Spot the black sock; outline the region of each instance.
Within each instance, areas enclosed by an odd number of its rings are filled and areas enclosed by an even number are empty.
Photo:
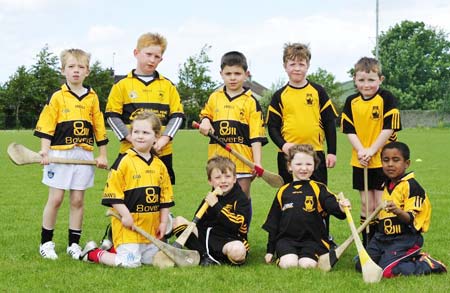
[[[369,230],[370,228],[369,224],[362,232],[362,243],[364,247],[367,247],[369,240],[370,230],[368,234],[368,228]],[[362,216],[360,216],[360,224],[362,225],[366,219],[366,217]]]
[[[53,229],[51,230],[46,229],[43,227],[42,226],[41,235],[41,244],[43,244],[49,241],[52,241],[54,231]]]
[[[81,235],[81,230],[75,230],[69,229],[68,232],[68,242],[70,247],[73,243],[79,244],[80,239]]]

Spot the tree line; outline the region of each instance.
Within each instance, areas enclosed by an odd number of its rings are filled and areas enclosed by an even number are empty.
[[[400,110],[434,110],[450,113],[450,43],[447,32],[437,28],[428,26],[422,22],[402,21],[379,35],[379,59],[385,79],[382,86],[392,92],[399,102]],[[44,105],[53,92],[57,90],[64,81],[60,73],[58,58],[45,46],[36,56],[36,63],[29,68],[21,65],[6,83],[0,85],[0,129],[25,128],[33,128]],[[199,54],[191,56],[179,67],[177,88],[181,97],[187,119],[187,126],[196,119],[207,98],[220,85],[210,77],[209,65],[212,61],[208,55],[209,45],[203,45]],[[110,68],[105,68],[97,61],[91,65],[91,73],[84,83],[93,87],[99,96],[101,109],[105,109],[106,100],[114,80],[114,71]],[[320,67],[317,71],[308,75],[309,80],[320,84],[324,87],[339,111],[342,107],[344,90],[341,83],[335,81],[335,75]],[[276,90],[285,84],[285,80],[278,80],[264,93],[260,101],[262,108],[266,110],[272,95]],[[348,70],[350,80],[352,75],[352,69]]]

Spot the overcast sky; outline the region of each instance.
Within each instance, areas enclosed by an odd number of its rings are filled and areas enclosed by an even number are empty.
[[[282,64],[282,49],[285,42],[300,42],[309,44],[312,52],[310,73],[316,71],[319,66],[335,75],[338,81],[345,81],[349,79],[347,72],[361,56],[371,56],[375,46],[376,24],[376,0],[322,0],[308,1],[298,0],[260,1],[246,0],[185,0],[175,1],[129,0],[125,1],[87,0],[66,1],[62,0],[0,0],[0,83],[7,81],[20,65],[30,66],[35,63],[35,55],[48,43],[50,51],[58,56],[64,48],[81,48],[91,53],[93,61],[99,60],[103,67],[113,67],[117,74],[125,74],[137,64],[132,53],[137,39],[143,32],[159,32],[168,38],[168,47],[158,71],[176,83],[179,68],[189,56],[198,54],[205,43],[212,46],[208,54],[214,60],[210,68],[213,79],[219,81],[219,61],[222,54],[231,50],[241,51],[248,57],[252,78],[267,87],[281,79],[286,80]],[[450,33],[450,0],[379,0],[379,33],[404,20],[421,21]]]

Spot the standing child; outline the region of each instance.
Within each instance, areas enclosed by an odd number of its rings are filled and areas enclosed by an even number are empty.
[[[205,199],[209,206],[206,212],[197,224],[196,230],[188,239],[186,246],[191,249],[199,251],[201,257],[201,266],[213,265],[225,263],[239,265],[245,262],[249,246],[247,240],[247,236],[250,211],[250,203],[245,194],[241,189],[240,185],[236,183],[236,166],[230,159],[220,156],[216,156],[208,160],[206,169],[208,178],[209,185],[215,189],[220,187],[224,194],[217,196],[210,191]],[[176,217],[174,221],[174,233],[179,234],[185,229],[188,222],[184,217]],[[203,200],[200,206],[203,206]]]
[[[296,144],[311,144],[319,157],[321,162],[312,175],[312,179],[327,184],[327,168],[334,168],[336,161],[336,125],[335,120],[337,116],[336,110],[323,87],[307,80],[306,76],[310,65],[311,53],[307,45],[297,43],[284,45],[283,64],[289,79],[289,83],[275,92],[270,103],[267,114],[267,121],[269,136],[279,149],[277,160],[278,164],[278,171],[286,183],[293,182],[292,174],[289,173],[286,158],[290,147]],[[327,154],[325,157],[324,146],[323,146],[325,140],[327,145]]]
[[[330,192],[325,184],[310,179],[316,167],[319,163],[319,159],[312,145],[304,144],[289,147],[288,167],[292,173],[294,181],[281,187],[277,193],[263,227],[269,233],[265,261],[269,264],[273,259],[274,253],[279,260],[278,267],[285,268],[297,267],[306,268],[316,268],[319,256],[329,251],[330,243],[326,226],[323,221],[323,212],[331,214],[340,219],[345,219],[344,206],[350,207],[350,202],[346,199],[338,201],[336,195]]]
[[[391,142],[384,146],[381,153],[382,168],[387,178],[384,187],[382,198],[387,204],[385,210],[381,211],[378,217],[379,222],[378,227],[367,248],[368,255],[383,269],[383,276],[387,278],[402,275],[417,275],[447,272],[444,264],[432,258],[427,253],[419,253],[424,242],[422,234],[428,230],[431,218],[431,204],[425,191],[416,180],[413,172],[406,173],[406,169],[410,166],[410,150],[406,144],[399,142]],[[359,261],[356,268],[361,269]]]
[[[236,51],[232,51],[223,55],[221,62],[221,76],[224,82],[224,87],[211,94],[200,114],[200,125],[199,130],[204,136],[210,132],[215,134],[219,139],[228,144],[235,150],[257,165],[261,167],[262,148],[267,142],[265,135],[264,123],[261,108],[259,103],[252,94],[251,90],[242,87],[249,74],[246,58],[242,53]],[[231,154],[211,139],[208,148],[208,158],[218,155],[230,158],[236,164],[237,179],[239,184],[246,195],[250,200],[250,192],[251,182],[253,178],[253,170],[242,162],[238,160]]]
[[[112,235],[116,254],[98,248],[94,241],[88,242],[82,252],[81,259],[88,261],[114,266],[118,266],[134,268],[144,264],[152,264],[153,257],[158,250],[156,246],[140,234],[132,230],[133,225],[139,227],[161,240],[166,230],[169,212],[169,208],[174,205],[172,187],[167,169],[161,160],[154,154],[153,147],[156,143],[161,131],[161,125],[157,116],[153,112],[144,111],[135,116],[131,126],[131,134],[132,148],[119,156],[111,168],[103,195],[102,204],[111,207],[121,216],[121,220],[111,218]]]
[[[347,98],[343,109],[341,125],[343,131],[347,136],[352,146],[351,164],[353,168],[353,189],[359,190],[361,198],[361,224],[366,220],[366,210],[370,215],[381,202],[382,184],[385,178],[382,171],[380,153],[382,146],[389,141],[393,141],[397,139],[396,131],[401,130],[400,115],[395,97],[389,92],[379,87],[383,80],[380,66],[377,60],[373,58],[363,57],[356,64],[354,70],[354,80],[358,93],[352,95]],[[365,247],[375,231],[375,221],[369,225],[369,234],[363,232],[363,243]],[[368,199],[367,203],[364,188],[364,171],[367,167]]]
[[[88,160],[93,160],[94,141],[99,146],[99,155],[96,159],[98,168],[107,168],[107,156],[106,145],[108,141],[103,116],[100,110],[98,97],[92,89],[83,85],[83,81],[89,74],[89,67],[90,55],[79,49],[71,49],[62,51],[61,56],[62,73],[66,79],[66,83],[48,100],[41,113],[34,134],[41,139],[41,147],[40,154],[42,158],[41,164],[45,165],[42,182],[49,187],[48,200],[44,209],[41,236],[40,253],[42,257],[49,259],[57,259],[53,235],[58,211],[63,201],[65,190],[70,190],[70,209],[67,252],[73,259],[78,259],[81,252],[79,241],[81,236],[84,208],[84,198],[85,190],[94,184],[94,167],[86,165],[50,164],[48,157],[55,157],[71,159]]]
[[[127,76],[116,82],[113,86],[109,95],[105,113],[108,123],[113,131],[121,142],[120,150],[120,154],[125,153],[131,146],[131,140],[130,123],[138,113],[144,110],[150,110],[156,114],[162,123],[162,135],[158,138],[153,147],[167,168],[171,179],[172,184],[175,184],[175,174],[172,164],[172,140],[182,124],[184,117],[183,109],[178,92],[173,84],[156,70],[158,65],[163,59],[163,55],[167,46],[167,42],[165,38],[159,34],[155,33],[145,33],[139,37],[134,53],[137,63],[136,69],[132,70]]]

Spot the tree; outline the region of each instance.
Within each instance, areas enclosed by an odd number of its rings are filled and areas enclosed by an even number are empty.
[[[271,85],[270,89],[264,91],[260,100],[259,101],[261,107],[263,112],[264,117],[267,117],[267,111],[270,104],[271,100],[272,97],[275,92],[286,84],[286,81],[282,78],[281,78]]]
[[[85,81],[84,84],[92,87],[98,95],[100,103],[100,108],[103,112],[105,110],[107,98],[114,82],[114,73],[111,68],[105,69],[102,68],[100,62],[96,61],[93,65],[90,66],[90,71],[89,75]]]
[[[177,85],[177,88],[184,106],[184,110],[186,117],[187,126],[190,126],[190,122],[197,119],[202,108],[210,95],[217,85],[208,74],[209,72],[208,64],[212,62],[207,53],[207,52],[211,47],[205,44],[198,55],[190,56],[183,65],[179,68],[178,77],[179,81]]]
[[[308,75],[308,80],[309,80],[322,86],[325,90],[335,106],[336,106],[338,111],[341,112],[343,106],[339,99],[344,92],[344,90],[339,82],[335,82],[335,77],[334,75],[319,67],[316,72],[312,73]]]
[[[404,21],[391,28],[386,32],[382,33],[379,39],[379,57],[385,79],[384,83],[385,87],[395,95],[399,101],[401,109],[442,109],[450,112],[450,43],[445,32],[428,26],[427,28],[423,22]]]

